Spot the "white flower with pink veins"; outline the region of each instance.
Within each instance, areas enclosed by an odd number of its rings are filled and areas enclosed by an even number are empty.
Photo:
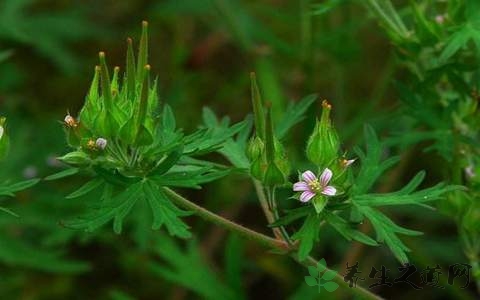
[[[337,191],[335,187],[328,185],[333,175],[332,171],[330,169],[326,168],[322,173],[319,178],[310,170],[305,171],[301,176],[303,180],[298,182],[293,185],[293,191],[302,192],[300,196],[300,202],[307,202],[311,200],[314,196],[320,193],[326,196],[335,196]]]

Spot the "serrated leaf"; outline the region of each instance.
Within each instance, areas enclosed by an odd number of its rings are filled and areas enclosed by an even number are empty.
[[[116,196],[112,197],[110,193],[104,193],[104,202],[101,207],[88,213],[83,216],[71,221],[64,222],[64,226],[75,229],[82,229],[88,231],[92,231],[102,226],[113,219],[114,221],[114,230],[117,234],[121,232],[123,220],[130,211],[137,200],[143,196],[142,189],[142,182],[131,185]]]
[[[188,229],[189,227],[178,217],[190,215],[190,213],[181,210],[175,206],[155,183],[150,181],[145,181],[143,185],[144,192],[153,214],[153,222],[152,229],[157,230],[162,226],[165,225],[170,235],[185,238],[190,238],[191,234]]]

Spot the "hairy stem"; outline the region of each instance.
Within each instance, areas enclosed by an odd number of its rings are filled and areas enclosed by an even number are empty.
[[[304,265],[308,266],[317,264],[317,261],[313,257],[309,257],[304,261],[299,261],[297,256],[295,247],[283,241],[275,239],[247,228],[243,226],[222,217],[192,202],[168,188],[164,188],[165,192],[174,203],[184,208],[192,211],[202,218],[234,232],[245,238],[258,242],[260,244],[269,248],[273,248],[277,250],[291,252],[291,256],[297,261]],[[335,280],[339,285],[350,289],[353,293],[362,298],[367,299],[382,299],[382,298],[359,286],[353,288],[349,288],[347,283],[346,283],[341,275],[337,273]]]
[[[164,190],[171,200],[180,206],[189,210],[194,211],[198,215],[204,219],[211,222],[237,233],[241,236],[250,240],[253,240],[267,247],[278,249],[287,250],[289,249],[287,244],[283,241],[272,238],[252,230],[222,217],[192,202],[168,188],[164,188]]]

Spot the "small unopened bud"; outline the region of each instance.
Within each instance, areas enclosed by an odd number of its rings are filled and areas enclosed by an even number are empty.
[[[0,125],[0,140],[1,140],[4,134],[4,130],[3,126]]]
[[[95,146],[99,149],[104,150],[106,148],[107,144],[107,140],[103,138],[98,138],[95,143]]]
[[[75,128],[78,124],[76,120],[69,114],[67,114],[64,119],[65,124],[69,127]]]

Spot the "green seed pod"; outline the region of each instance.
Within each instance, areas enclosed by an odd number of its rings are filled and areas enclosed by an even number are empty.
[[[320,121],[317,121],[314,131],[310,137],[307,146],[306,153],[309,160],[322,168],[328,167],[335,163],[338,159],[338,155],[340,146],[339,139],[335,129],[332,125],[330,117],[331,106],[325,99],[322,103],[322,113]]]
[[[9,138],[8,136],[5,128],[6,124],[6,120],[4,117],[0,117],[0,160],[2,160],[8,153],[9,147],[10,145]]]

